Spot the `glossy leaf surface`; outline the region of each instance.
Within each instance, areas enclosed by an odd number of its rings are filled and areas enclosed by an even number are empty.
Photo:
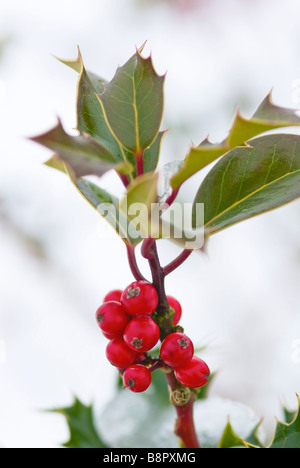
[[[137,229],[141,236],[148,236],[151,231],[151,212],[152,204],[157,202],[157,193],[158,173],[149,173],[141,176],[134,180],[131,185],[127,189],[127,193],[124,198],[120,202],[120,210],[131,223],[135,230]]]
[[[92,137],[86,135],[72,136],[65,132],[60,121],[55,127],[49,131],[36,137],[30,139],[53,151],[60,159],[66,163],[74,178],[78,178],[87,175],[92,175],[101,176],[106,172],[112,169],[117,169],[121,172],[127,173],[132,170],[131,164],[126,161],[121,162],[116,160],[109,150]]]
[[[99,99],[103,107],[107,122],[112,132],[116,138],[126,149],[135,154],[139,155],[153,143],[159,131],[163,113],[163,89],[164,77],[158,76],[153,67],[151,57],[144,59],[138,50],[135,55],[129,59],[127,63],[118,69],[114,77],[111,82],[105,85],[105,89],[103,93],[99,95]]]
[[[249,147],[238,147],[231,151],[214,166],[202,183],[194,201],[194,208],[197,203],[204,203],[205,215],[204,223],[207,234],[212,234],[243,220],[283,205],[295,199],[300,196],[300,136],[294,135],[270,135],[249,141]]]
[[[62,445],[67,448],[108,448],[108,446],[104,443],[95,427],[92,410],[92,406],[85,406],[80,400],[76,398],[72,406],[55,410],[52,411],[61,414],[66,418],[70,434],[69,441]]]

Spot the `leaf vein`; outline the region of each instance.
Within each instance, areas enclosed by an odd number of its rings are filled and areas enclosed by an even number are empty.
[[[300,173],[300,169],[290,172],[288,172],[284,175],[276,179],[275,179],[267,184],[265,184],[250,194],[239,200],[231,205],[227,208],[221,212],[215,215],[210,221],[205,224],[205,228],[206,227],[210,226],[212,222],[213,222],[217,219],[240,203],[244,202],[245,200],[249,199],[254,195],[267,187],[272,185],[272,184],[284,179],[285,178],[291,174],[293,174]]]
[[[271,170],[272,167],[275,161],[277,145],[277,142],[276,144],[275,142],[274,147],[272,158],[270,165],[268,169],[268,171],[265,178],[264,185],[266,184],[270,174]]]

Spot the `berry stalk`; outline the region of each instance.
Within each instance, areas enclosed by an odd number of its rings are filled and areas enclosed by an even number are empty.
[[[167,315],[169,312],[169,306],[165,290],[165,275],[163,269],[160,264],[155,240],[151,245],[150,254],[148,260],[152,276],[153,285],[157,291],[159,300],[157,310],[158,315]]]
[[[193,250],[185,249],[179,254],[177,258],[176,258],[171,262],[163,268],[163,272],[165,276],[169,275],[171,273],[184,263],[189,257],[192,254]]]
[[[138,267],[136,259],[135,252],[134,248],[129,245],[126,245],[127,251],[128,262],[132,273],[134,277],[137,281],[141,280],[142,281],[146,281],[146,280],[140,271]]]
[[[103,334],[109,341],[106,350],[106,355],[111,364],[117,367],[123,378],[124,386],[133,392],[143,392],[150,386],[153,372],[159,369],[166,374],[170,396],[170,402],[175,408],[177,415],[175,433],[180,440],[181,446],[185,448],[200,448],[195,429],[193,415],[193,408],[197,390],[207,383],[209,369],[204,361],[194,355],[194,346],[189,337],[183,333],[183,328],[177,325],[181,317],[181,305],[174,297],[166,295],[165,286],[165,277],[180,266],[189,256],[192,251],[184,250],[175,260],[165,267],[161,266],[157,249],[156,240],[152,238],[148,238],[143,241],[141,253],[148,262],[152,277],[152,284],[146,280],[140,271],[136,259],[134,247],[127,245],[127,251],[129,266],[136,281],[127,286],[124,290],[113,290],[106,294],[104,304],[97,310],[96,319]],[[160,358],[151,358],[148,352],[161,340]]]
[[[136,167],[136,171],[137,177],[143,174],[144,172],[144,168],[143,155],[144,151],[141,151],[141,153],[136,155],[135,154]]]
[[[180,406],[175,406],[177,414],[177,420],[175,424],[175,433],[179,438],[182,442],[184,448],[201,448],[199,443],[195,429],[194,422],[193,412],[194,398],[190,398],[187,404]]]
[[[200,448],[195,429],[193,414],[193,406],[195,398],[195,393],[188,388],[182,386],[176,378],[173,371],[166,373],[170,394],[170,399],[177,412],[177,419],[175,427],[175,434],[180,438],[183,448]],[[170,308],[165,290],[165,276],[164,269],[161,267],[155,241],[151,246],[151,254],[148,260],[152,275],[153,284],[158,294],[158,305],[156,310],[161,331],[161,340],[170,335],[174,329],[172,319],[168,317]]]

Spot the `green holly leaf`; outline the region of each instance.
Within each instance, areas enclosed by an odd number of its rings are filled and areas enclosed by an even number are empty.
[[[77,89],[77,128],[80,132],[88,134],[97,140],[111,152],[117,161],[126,161],[127,155],[124,149],[115,138],[107,125],[101,105],[96,95],[104,92],[105,80],[94,73],[89,71],[85,67],[79,47],[78,50],[78,57],[74,60],[57,59],[74,70],[79,74]]]
[[[173,189],[177,189],[190,177],[226,153],[229,149],[226,143],[215,145],[210,143],[208,139],[205,139],[199,146],[191,148],[178,172],[171,178],[171,185]]]
[[[272,442],[268,448],[300,448],[300,399],[297,394],[298,405],[298,409],[297,414],[295,418],[292,422],[288,423],[284,423],[277,420],[277,424],[274,437]]]
[[[64,162],[58,155],[54,154],[50,159],[45,162],[44,161],[44,165],[57,170],[67,175],[69,175],[68,174],[65,163]]]
[[[234,147],[242,144],[254,137],[264,132],[278,128],[293,126],[300,126],[300,117],[297,116],[295,110],[280,107],[273,104],[271,92],[264,100],[254,114],[250,120],[248,120],[242,117],[238,111],[234,123],[227,139],[227,143],[229,147]]]
[[[218,446],[218,448],[223,448],[221,449],[228,448],[241,447],[245,446],[245,444],[243,440],[237,435],[231,425],[230,420],[228,420],[228,422],[224,430],[222,437]]]
[[[251,118],[247,119],[241,116],[240,112],[237,112],[232,128],[230,129],[228,137],[221,144],[212,144],[207,137],[199,146],[191,148],[184,161],[182,168],[172,177],[171,184],[174,189],[179,187],[190,177],[232,149],[237,146],[244,146],[248,140],[265,132],[271,130],[278,128],[300,125],[300,119],[295,110],[285,108],[277,106],[272,102],[271,92],[264,100]]]
[[[236,223],[285,204],[300,196],[300,136],[283,134],[284,135],[271,135],[262,137],[249,141],[249,147],[238,147],[231,151],[216,164],[203,181],[194,200],[193,211],[193,226],[198,228],[195,212],[196,203],[204,203],[204,225],[207,235],[213,234]]]
[[[234,430],[229,419],[228,421],[221,439],[219,443],[218,448],[236,448],[240,447],[247,448],[263,448],[258,438],[257,433],[261,423],[257,425],[247,439],[247,441],[239,437]]]
[[[104,434],[109,445],[116,448],[171,448],[178,449],[178,440],[174,433],[174,420],[176,416],[174,408],[170,405],[165,375],[158,370],[152,373],[152,386],[144,393],[134,394],[127,389],[118,391],[112,401],[107,404],[103,412],[96,421],[96,427]],[[235,401],[221,399],[216,397],[213,397],[196,402],[194,406],[194,417],[198,437],[202,448],[217,448],[225,427],[228,413],[235,419],[235,425],[242,434],[246,434],[247,440],[257,422],[257,418],[249,408]],[[126,431],[121,422],[126,420],[127,422]]]
[[[102,107],[97,94],[101,95],[104,92],[105,80],[94,73],[88,71],[85,67],[79,47],[78,50],[78,57],[74,60],[57,59],[74,70],[79,74],[77,98],[77,127],[80,132],[87,133],[96,139],[108,149],[115,157],[118,161],[129,160],[133,167],[133,173],[128,176],[131,181],[132,177],[136,177],[136,164],[134,154],[123,147],[117,140],[112,133],[106,121]],[[155,170],[158,162],[161,144],[165,132],[159,132],[152,144],[145,150],[143,155],[144,167],[144,172],[151,172]]]
[[[228,421],[221,439],[218,448],[230,448],[237,447],[256,448],[300,448],[300,400],[297,395],[298,403],[298,411],[296,415],[289,424],[277,421],[275,432],[272,443],[267,447],[266,447],[259,441],[258,432],[261,423],[258,424],[246,440],[243,439],[238,436],[232,427],[230,421]]]
[[[297,412],[293,411],[291,411],[287,408],[284,406],[283,406],[284,420],[285,423],[289,423],[293,422],[296,416]]]
[[[96,429],[94,424],[93,411],[92,405],[88,406],[84,405],[78,398],[75,398],[74,404],[69,407],[56,409],[50,411],[63,415],[66,419],[70,433],[70,437],[69,441],[63,444],[64,447],[69,448],[109,448],[102,439]]]
[[[150,391],[148,397],[156,407],[167,408],[169,407],[170,403],[168,388],[168,386],[165,374],[161,371],[157,371],[152,373],[151,390],[151,394]]]
[[[131,57],[127,63],[118,69],[113,79],[106,85],[103,93],[98,95],[100,101],[105,115],[106,121],[112,133],[124,148],[136,155],[141,155],[145,149],[149,147],[154,141],[159,131],[163,113],[163,86],[165,77],[157,75],[153,67],[151,57],[146,59],[141,56],[142,47]]]
[[[57,125],[49,131],[36,137],[31,138],[31,140],[44,146],[50,149],[68,166],[73,178],[78,178],[87,175],[92,175],[101,176],[112,168],[124,173],[132,170],[132,166],[129,162],[117,161],[107,148],[102,145],[96,140],[85,134],[81,134],[78,136],[69,136],[64,130],[60,121]]]
[[[146,173],[154,172],[157,168],[158,163],[159,159],[161,146],[163,138],[166,132],[162,131],[163,132],[159,132],[153,143],[143,152],[143,172]],[[134,168],[132,175],[135,179],[137,175],[136,170],[136,160],[134,154],[125,149],[126,159],[131,163]]]
[[[153,172],[157,169],[161,147],[162,141],[165,135],[166,131],[161,131],[163,132],[159,132],[152,144],[144,151],[143,156],[143,163],[144,173],[148,173]]]
[[[144,174],[135,179],[127,188],[127,193],[120,202],[119,207],[121,213],[123,213],[125,217],[131,221],[130,232],[132,227],[135,232],[139,232],[141,237],[148,237],[151,232],[151,212],[152,204],[157,202],[157,195],[158,173],[153,173]]]

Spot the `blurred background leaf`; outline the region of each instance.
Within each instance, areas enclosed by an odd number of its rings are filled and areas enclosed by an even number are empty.
[[[65,416],[70,432],[70,439],[62,445],[67,448],[108,448],[106,444],[102,440],[96,430],[94,424],[92,410],[92,406],[85,406],[79,399],[75,398],[74,404],[72,406],[64,408],[60,408],[52,411]]]
[[[134,394],[126,389],[117,393],[115,398],[110,402],[102,413],[97,414],[97,405],[94,409],[96,429],[101,433],[105,430],[106,441],[112,448],[127,448],[131,447],[142,448],[179,448],[178,442],[173,430],[176,417],[175,409],[171,407],[167,399],[161,401],[161,393],[163,389],[165,394],[165,376],[160,372],[153,372],[154,384],[143,394]],[[259,422],[252,411],[243,404],[215,397],[200,400],[196,402],[194,410],[196,429],[203,448],[217,448],[227,422],[228,416],[231,416],[233,427],[245,438],[250,438],[253,431]],[[260,430],[260,436],[264,439],[264,433]]]

